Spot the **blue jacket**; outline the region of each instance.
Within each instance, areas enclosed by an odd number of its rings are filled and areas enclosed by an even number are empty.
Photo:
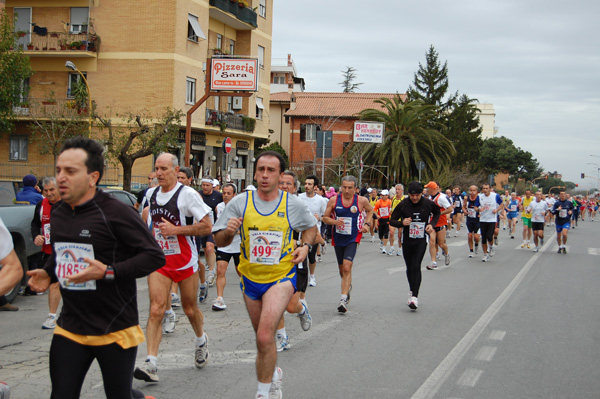
[[[33,205],[35,205],[44,198],[35,188],[30,186],[25,186],[22,191],[16,194],[16,201],[26,201]]]

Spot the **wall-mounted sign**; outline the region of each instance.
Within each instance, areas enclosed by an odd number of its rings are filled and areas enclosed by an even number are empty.
[[[383,143],[383,136],[385,129],[385,124],[381,122],[372,122],[358,121],[354,123],[353,142],[376,143]]]
[[[258,59],[245,59],[237,58],[233,59],[223,58],[211,58],[211,74],[210,89],[215,91],[222,90],[253,91],[257,91],[258,63]]]

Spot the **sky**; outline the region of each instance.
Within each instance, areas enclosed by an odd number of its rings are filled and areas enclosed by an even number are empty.
[[[356,92],[373,93],[404,93],[413,80],[420,63],[425,65],[425,55],[431,45],[435,47],[441,63],[448,62],[449,92],[464,94],[481,102],[493,104],[496,114],[497,136],[509,137],[516,146],[531,153],[546,171],[562,173],[564,180],[572,181],[582,188],[598,187],[600,158],[600,2],[593,0],[558,1],[554,0],[458,0],[454,1],[354,0],[274,0],[272,58],[286,58],[290,53],[296,65],[298,76],[304,78],[307,92],[341,92],[342,73],[348,66],[356,69],[356,83],[363,83]],[[597,178],[581,179],[581,173]]]

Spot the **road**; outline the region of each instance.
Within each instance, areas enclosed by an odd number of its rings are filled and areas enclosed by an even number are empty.
[[[406,305],[408,291],[403,258],[380,255],[379,246],[366,237],[359,248],[353,272],[353,292],[348,314],[336,312],[340,282],[332,250],[317,267],[317,287],[309,288],[307,298],[313,321],[311,331],[303,332],[295,315],[285,315],[292,349],[279,354],[278,364],[284,370],[284,398],[408,398],[412,399],[527,398],[598,398],[600,390],[600,291],[597,286],[600,279],[600,222],[585,221],[569,233],[568,255],[557,254],[554,227],[546,227],[546,243],[539,253],[520,248],[520,239],[511,240],[505,231],[500,231],[500,245],[489,263],[481,263],[481,256],[469,260],[464,229],[458,238],[449,238],[452,265],[433,271],[424,270],[418,310],[412,313]],[[163,338],[159,357],[160,384],[148,384],[135,380],[133,386],[159,399],[203,397],[222,398],[252,398],[256,390],[254,337],[241,297],[235,273],[230,266],[225,296],[228,310],[214,313],[208,304],[199,305],[205,314],[205,329],[209,337],[210,363],[200,371],[193,366],[193,333],[188,321],[179,309],[176,332]],[[0,316],[0,378],[13,387],[12,398],[21,399],[49,397],[48,352],[52,332],[39,329],[47,314],[46,295],[34,297],[19,297],[15,304],[21,307],[20,312],[4,312]],[[85,381],[81,398],[103,398],[102,378],[95,363]],[[148,312],[147,283],[142,278],[138,284],[141,324],[145,325]],[[137,354],[140,362],[145,359],[146,347],[142,343]],[[215,292],[211,287],[211,304]]]

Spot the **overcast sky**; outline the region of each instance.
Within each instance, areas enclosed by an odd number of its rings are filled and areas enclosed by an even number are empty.
[[[545,170],[562,172],[563,179],[573,181],[583,187],[597,187],[598,181],[590,179],[580,180],[580,173],[598,177],[597,166],[586,163],[600,163],[600,2],[592,0],[566,2],[553,0],[459,0],[455,1],[353,0],[274,0],[272,58],[284,58],[291,53],[299,75],[305,79],[307,91],[341,92],[342,71],[349,65],[357,70],[356,83],[363,83],[357,92],[404,93],[411,83],[420,62],[425,65],[425,54],[431,44],[437,49],[440,61],[448,63],[450,90],[494,105],[499,136],[509,137],[516,146],[531,152]]]

